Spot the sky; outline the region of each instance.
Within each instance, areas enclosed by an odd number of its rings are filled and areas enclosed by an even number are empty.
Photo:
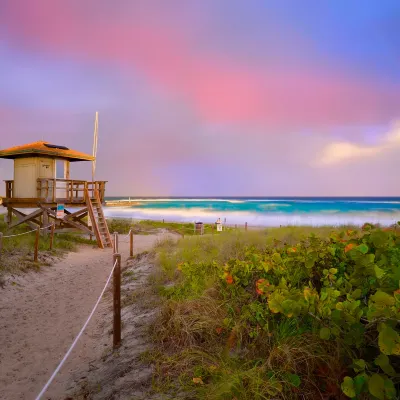
[[[99,136],[96,179],[108,181],[107,196],[400,196],[399,162],[400,144],[400,2],[396,0],[339,0],[322,2],[318,0],[84,0],[0,0],[0,149],[41,140],[91,153],[95,112],[99,111]],[[75,163],[71,171],[71,179],[90,179],[91,163]],[[13,161],[0,159],[0,179],[12,179]]]

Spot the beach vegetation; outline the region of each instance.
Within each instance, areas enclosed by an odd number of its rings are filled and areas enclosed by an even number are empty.
[[[366,223],[362,228],[330,229],[287,228],[250,232],[228,232],[218,236],[190,237],[174,242],[166,240],[156,247],[157,260],[163,273],[154,282],[165,301],[160,316],[153,327],[155,347],[153,361],[155,365],[154,390],[180,398],[195,399],[283,399],[312,398],[397,399],[400,393],[400,239],[396,226],[384,229]]]
[[[36,235],[34,231],[20,236],[4,237],[2,249],[0,256],[0,282],[5,274],[17,274],[32,269],[36,270],[45,265],[51,265],[56,258],[61,256],[67,251],[75,251],[78,245],[92,245],[97,246],[95,241],[89,239],[81,234],[67,233],[58,233],[54,235],[53,244],[53,250],[49,251],[50,243],[50,236],[41,234],[39,241],[39,263],[32,262]],[[9,231],[7,225],[4,221],[4,216],[0,214],[0,230],[5,236],[18,235],[32,230],[28,225],[20,225]]]
[[[188,236],[197,234],[195,231],[193,223],[185,223],[149,220],[133,220],[121,218],[109,218],[107,222],[110,232],[117,232],[121,234],[127,234],[131,229],[135,235],[140,234],[147,235],[157,233],[162,230],[178,234],[182,236]],[[214,228],[214,224],[204,224],[204,234],[218,234]],[[232,230],[232,228],[226,228],[226,230]]]

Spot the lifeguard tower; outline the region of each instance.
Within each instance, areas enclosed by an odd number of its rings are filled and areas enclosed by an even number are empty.
[[[106,181],[87,181],[70,179],[70,162],[93,161],[95,157],[62,146],[54,145],[44,141],[40,141],[32,143],[14,147],[0,151],[0,158],[14,159],[14,180],[6,180],[6,197],[2,199],[2,205],[7,208],[7,221],[9,230],[24,223],[29,225],[33,229],[39,227],[44,228],[54,223],[56,232],[80,231],[95,236],[99,247],[103,248],[112,246],[111,238],[102,208],[104,202],[105,188]],[[83,220],[88,215],[88,224]],[[12,221],[13,214],[18,220]],[[25,209],[30,209],[31,213],[26,213]],[[79,208],[76,212],[71,210]]]

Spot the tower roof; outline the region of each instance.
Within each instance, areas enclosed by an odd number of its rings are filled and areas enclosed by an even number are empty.
[[[39,141],[27,144],[13,147],[6,149],[0,151],[0,158],[14,159],[24,157],[38,157],[42,156],[46,157],[55,158],[65,159],[71,161],[93,161],[94,157],[91,155],[76,151],[68,148],[64,146],[54,145],[44,141]]]

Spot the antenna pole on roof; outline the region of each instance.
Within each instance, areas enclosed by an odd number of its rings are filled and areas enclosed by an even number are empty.
[[[97,149],[98,137],[98,112],[96,111],[95,117],[94,132],[93,151],[93,155],[94,159],[92,162],[92,181],[93,183],[95,178],[96,160]]]

